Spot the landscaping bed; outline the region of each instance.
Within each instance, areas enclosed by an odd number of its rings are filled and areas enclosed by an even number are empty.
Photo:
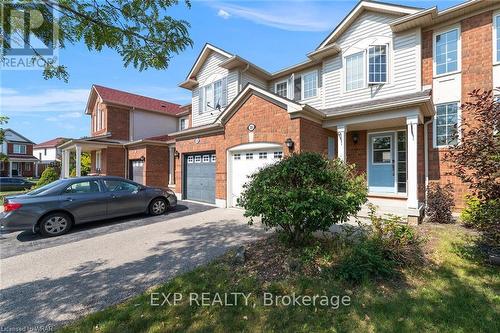
[[[301,332],[368,331],[400,332],[409,331],[454,332],[460,331],[489,332],[500,332],[500,272],[498,267],[489,266],[473,245],[476,234],[458,225],[422,225],[418,230],[427,240],[422,247],[425,262],[410,268],[395,268],[396,273],[390,278],[376,278],[355,283],[339,278],[335,268],[349,252],[340,244],[338,239],[315,241],[306,246],[298,247],[284,246],[275,235],[246,245],[245,262],[239,262],[238,256],[232,251],[208,265],[182,275],[167,283],[131,299],[124,303],[90,315],[62,329],[62,332]],[[275,295],[308,295],[347,296],[351,299],[348,305],[328,306],[285,305],[281,304],[268,306],[264,305],[263,292]],[[248,294],[248,305],[242,301],[232,306],[190,304],[188,297],[190,293],[204,293],[232,293],[239,292]],[[184,296],[176,305],[151,306],[151,293],[178,293]]]

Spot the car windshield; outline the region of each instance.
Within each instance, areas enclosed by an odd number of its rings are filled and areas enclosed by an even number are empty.
[[[65,182],[65,180],[58,180],[53,182],[36,189],[27,193],[27,195],[37,195],[52,189],[53,188]]]

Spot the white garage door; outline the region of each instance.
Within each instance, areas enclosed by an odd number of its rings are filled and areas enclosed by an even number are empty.
[[[248,182],[250,175],[256,172],[261,168],[271,163],[274,163],[282,158],[283,154],[282,150],[279,148],[273,148],[269,149],[250,150],[240,151],[235,151],[231,153],[230,158],[231,181],[230,184],[230,199],[229,204],[234,207],[237,206],[237,199],[240,195],[243,189],[243,185]]]

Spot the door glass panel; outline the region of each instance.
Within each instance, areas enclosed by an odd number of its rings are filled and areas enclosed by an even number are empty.
[[[406,193],[406,184],[407,174],[406,159],[407,155],[406,150],[407,150],[406,145],[407,147],[406,132],[404,131],[398,131],[397,134],[398,159],[397,166],[397,191],[400,193]]]
[[[391,143],[391,136],[384,136],[382,137],[377,137],[373,138],[372,146],[373,154],[373,164],[392,164]]]

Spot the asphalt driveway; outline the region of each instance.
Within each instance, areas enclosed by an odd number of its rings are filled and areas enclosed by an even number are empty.
[[[181,202],[178,210],[167,215],[158,217],[136,216],[121,220],[117,219],[75,229],[72,233],[60,237],[47,239],[25,233],[3,235],[0,241],[2,256],[0,260],[0,330],[44,330],[51,326],[58,326],[86,314],[120,302],[155,285],[168,280],[179,273],[190,270],[222,254],[229,248],[259,237],[263,232],[259,227],[247,225],[242,211],[233,209],[223,209]]]

